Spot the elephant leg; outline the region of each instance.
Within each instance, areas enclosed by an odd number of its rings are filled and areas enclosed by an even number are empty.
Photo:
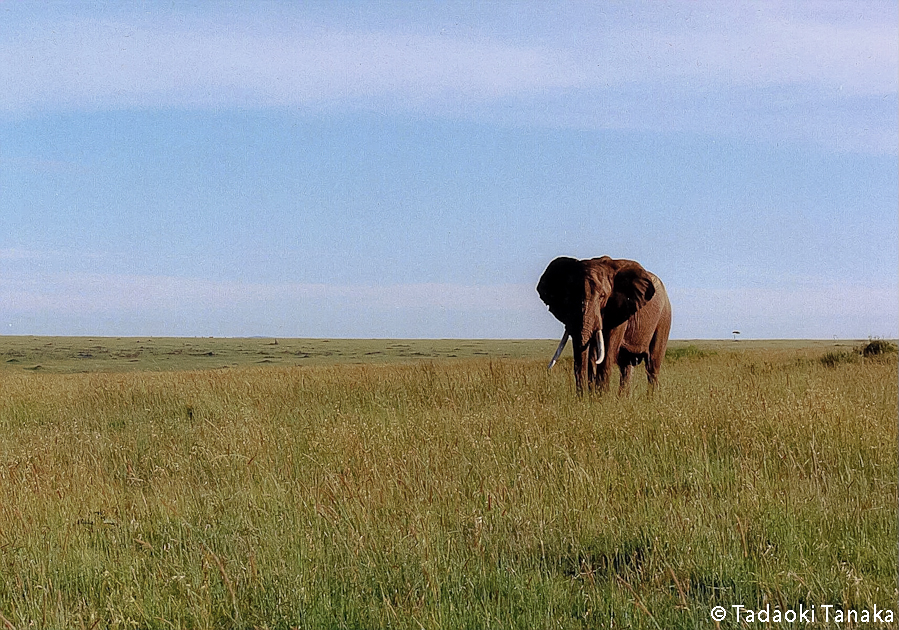
[[[620,375],[619,392],[619,396],[624,396],[629,394],[630,380],[633,369],[632,364],[628,361],[623,362],[619,362]]]
[[[662,363],[665,357],[668,339],[668,330],[667,329],[657,329],[650,344],[646,365],[647,375],[650,394],[654,393],[657,386],[660,371]]]
[[[605,342],[606,350],[606,356],[603,362],[599,367],[600,371],[598,382],[598,386],[603,391],[607,391],[610,386],[611,377],[614,366],[619,365],[621,354],[621,347],[624,337],[626,327],[622,325],[608,332]],[[622,379],[625,378],[622,371]]]
[[[609,387],[610,373],[611,371],[610,367],[613,363],[613,360],[607,348],[605,359],[599,364],[594,366],[595,370],[594,375],[594,381],[595,389],[600,392],[606,392]]]
[[[652,360],[647,362],[647,376],[650,396],[654,393],[658,384],[658,368],[652,365]]]
[[[580,394],[583,390],[583,384],[584,377],[582,373],[582,361],[577,353],[575,353],[574,360],[574,370],[576,389]]]
[[[589,358],[587,362],[587,380],[588,390],[592,392],[596,391],[598,375],[598,367],[595,363],[594,353],[591,350]]]
[[[588,359],[586,350],[577,343],[573,349],[574,369],[576,387],[578,394],[583,393],[588,376],[589,367],[587,363]]]
[[[609,387],[609,375],[608,370],[602,369],[602,366],[597,366],[597,370],[594,376],[594,390],[601,393],[608,391]]]

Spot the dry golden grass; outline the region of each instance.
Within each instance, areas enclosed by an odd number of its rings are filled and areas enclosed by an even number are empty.
[[[0,376],[0,624],[17,628],[148,628],[565,627],[693,628],[709,626],[712,605],[789,606],[831,604],[851,608],[895,606],[897,553],[897,372],[895,355],[824,364],[817,348],[746,348],[740,351],[697,349],[674,353],[663,371],[663,389],[648,399],[642,377],[632,398],[575,396],[569,364],[547,373],[544,359],[458,359],[402,364],[240,368],[200,371],[58,374],[6,369]]]

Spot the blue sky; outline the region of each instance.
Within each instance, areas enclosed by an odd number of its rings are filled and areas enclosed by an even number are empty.
[[[728,338],[735,329],[745,338],[899,337],[899,100],[899,16],[895,2],[814,2],[505,3],[443,2],[199,3],[0,2],[0,220],[0,334],[339,337],[556,338],[562,332],[533,289],[552,257],[608,255],[638,260],[665,281],[674,306],[673,338]]]

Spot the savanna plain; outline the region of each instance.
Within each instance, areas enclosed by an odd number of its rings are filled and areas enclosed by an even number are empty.
[[[786,609],[818,606],[816,623],[783,626],[823,627],[820,605],[849,610],[897,609],[897,354],[887,341],[865,356],[866,342],[682,341],[671,343],[658,392],[649,397],[640,366],[630,397],[576,395],[569,358],[547,372],[554,341],[179,339],[0,337],[0,628],[714,628],[713,606]],[[719,627],[744,627],[729,616]]]

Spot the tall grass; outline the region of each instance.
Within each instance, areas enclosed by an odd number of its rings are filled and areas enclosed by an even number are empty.
[[[895,355],[886,360],[826,365],[781,353],[687,354],[665,367],[662,389],[649,399],[641,382],[631,398],[576,396],[569,366],[547,373],[542,361],[506,360],[305,368],[250,368],[197,372],[63,375],[2,373],[0,386],[0,624],[17,628],[450,628],[709,627],[711,605],[780,606],[834,604],[847,608],[886,607],[896,602],[897,378]]]

